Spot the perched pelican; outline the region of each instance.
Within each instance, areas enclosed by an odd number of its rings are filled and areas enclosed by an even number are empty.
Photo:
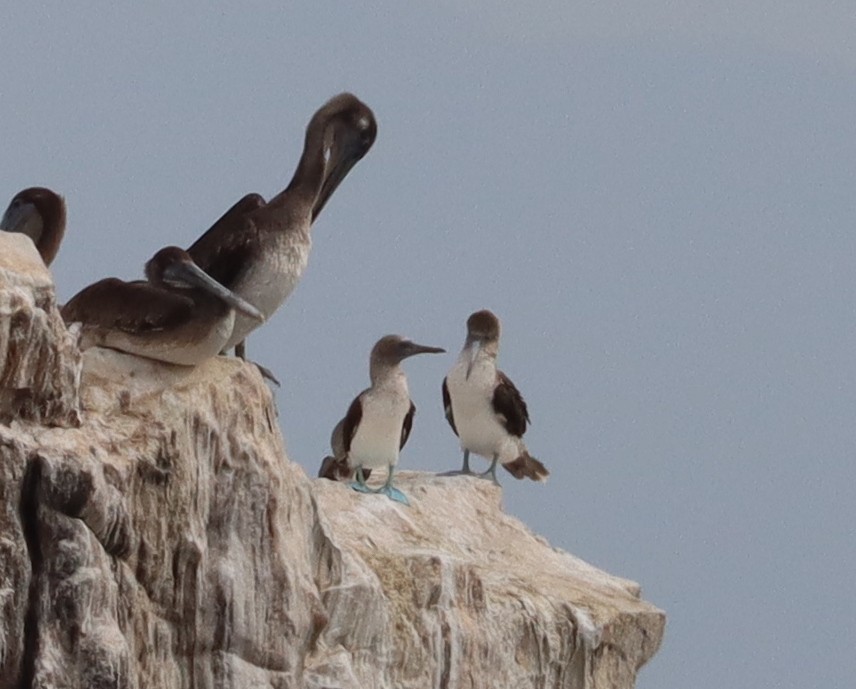
[[[307,126],[303,152],[292,180],[285,190],[267,202],[258,194],[249,194],[240,200],[187,250],[194,261],[218,282],[256,306],[268,319],[292,292],[305,270],[311,246],[310,230],[313,221],[350,170],[370,149],[376,137],[377,125],[372,111],[352,94],[344,93],[334,97],[317,111]],[[237,347],[259,324],[258,320],[238,313],[232,333],[224,348]],[[238,355],[243,356],[243,346],[237,348]]]
[[[319,476],[332,479],[347,479],[355,472],[357,481],[351,487],[361,492],[382,493],[394,500],[408,504],[407,497],[393,486],[393,475],[400,451],[408,440],[416,407],[410,399],[406,376],[400,364],[404,359],[417,354],[430,353],[444,353],[444,349],[416,344],[398,335],[386,335],[373,346],[370,358],[370,387],[360,393],[352,402],[345,417],[335,427],[331,440],[334,456],[325,458]],[[388,467],[386,483],[377,490],[369,489],[365,482],[370,469]]]
[[[0,230],[25,234],[31,238],[46,265],[50,265],[57,253],[64,234],[66,223],[66,206],[63,198],[51,190],[43,187],[32,187],[23,190],[14,196],[0,221]]]
[[[543,482],[550,473],[542,463],[530,455],[522,440],[529,418],[527,406],[521,394],[510,379],[497,368],[496,361],[499,347],[500,321],[491,311],[483,310],[472,314],[467,320],[467,337],[460,355],[441,386],[446,419],[460,440],[464,455],[462,473],[471,474],[468,455],[471,451],[492,461],[490,468],[479,476],[489,476],[496,484],[496,466],[499,461],[516,479],[528,478]]]
[[[145,269],[147,281],[126,282],[115,278],[107,278],[84,288],[62,308],[62,316],[67,324],[82,322],[81,349],[102,346],[169,363],[192,366],[220,353],[232,332],[236,310],[261,322],[265,318],[257,309],[219,284],[198,267],[184,250],[177,247],[167,247],[157,252],[147,263]]]

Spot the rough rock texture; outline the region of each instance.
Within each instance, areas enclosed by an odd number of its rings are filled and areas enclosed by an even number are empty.
[[[73,425],[77,423],[79,353],[72,337],[66,330],[57,310],[52,278],[31,240],[24,235],[0,231],[0,421],[8,421],[13,418],[27,418],[55,425]]]
[[[195,369],[163,365],[108,350],[91,349],[81,358],[57,315],[50,279],[39,264],[0,259],[0,366],[5,395],[0,398],[0,500],[0,689],[29,687],[170,689],[184,687],[363,688],[632,687],[637,670],[657,651],[664,628],[664,614],[640,599],[637,585],[606,574],[551,546],[500,510],[500,490],[483,481],[403,472],[398,485],[412,498],[410,509],[379,496],[358,495],[343,485],[310,478],[286,458],[270,393],[253,366],[218,357]],[[13,253],[0,236],[0,256]],[[35,351],[22,347],[32,337]]]
[[[402,471],[396,485],[410,497],[410,509],[380,496],[363,496],[338,483],[318,481],[314,487],[320,530],[326,538],[317,575],[328,620],[322,635],[323,646],[308,662],[307,687],[369,687],[632,687],[638,669],[655,653],[662,637],[664,614],[639,598],[638,584],[611,576],[556,548],[501,511],[501,488],[474,477],[443,477]]]

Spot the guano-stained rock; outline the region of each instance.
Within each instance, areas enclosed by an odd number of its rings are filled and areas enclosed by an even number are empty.
[[[80,355],[73,336],[67,331],[58,312],[52,278],[31,240],[25,235],[0,231],[0,423],[25,418],[51,425],[75,425],[78,421],[78,391],[80,367]]]
[[[342,484],[310,479],[286,458],[272,397],[254,366],[220,357],[194,369],[165,365],[103,349],[90,349],[81,357],[57,313],[49,276],[43,267],[0,260],[0,409],[6,410],[0,428],[0,688],[188,688],[429,688],[556,687],[596,689],[633,687],[637,670],[655,653],[663,635],[664,614],[639,598],[639,586],[609,575],[551,546],[501,510],[499,489],[481,480],[402,472],[399,484],[413,502],[409,509],[380,496],[359,495]],[[25,351],[26,338],[33,338],[35,350]]]

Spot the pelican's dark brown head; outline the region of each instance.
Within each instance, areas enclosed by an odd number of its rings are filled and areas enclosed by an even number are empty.
[[[347,139],[346,146],[351,148],[349,153],[358,160],[366,154],[373,144],[377,135],[377,125],[375,117],[371,109],[352,93],[344,92],[333,97],[316,113],[316,117],[323,119],[328,130],[333,129],[332,135],[334,140],[328,143],[336,144],[336,140]]]
[[[45,264],[50,265],[58,252],[64,234],[66,223],[66,206],[63,198],[51,190],[43,187],[32,187],[23,190],[14,196],[0,222],[0,229],[5,231],[23,233],[32,239]]]
[[[177,272],[177,267],[183,264],[193,264],[192,259],[186,251],[178,247],[170,246],[160,249],[145,265],[145,275],[149,282],[158,286],[170,286],[185,287],[189,286],[182,280],[176,278]]]
[[[498,340],[500,336],[500,322],[497,316],[489,310],[480,310],[470,315],[467,321],[467,341],[489,342]]]
[[[167,289],[199,289],[251,317],[260,321],[265,321],[263,314],[250,304],[209,276],[197,265],[186,251],[178,247],[170,246],[158,251],[145,265],[145,274],[148,281],[154,285]]]
[[[377,136],[377,122],[371,109],[351,93],[342,93],[333,97],[315,113],[307,128],[307,136],[313,128],[324,127],[324,152],[326,161],[323,182],[313,207],[313,220],[320,212],[332,194],[355,164],[370,150]]]

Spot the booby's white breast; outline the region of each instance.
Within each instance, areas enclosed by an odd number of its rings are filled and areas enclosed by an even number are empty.
[[[469,378],[465,377],[469,361],[469,353],[462,354],[447,376],[447,385],[451,401],[454,420],[462,448],[491,460],[498,455],[501,462],[513,461],[518,455],[518,439],[508,433],[498,418],[492,406],[492,401],[497,380],[495,362],[489,357],[479,356],[471,370]]]
[[[403,387],[399,384],[392,388],[374,388],[364,393],[361,398],[362,416],[351,442],[348,458],[351,467],[379,468],[397,464],[402,430],[404,419],[410,407],[409,393],[405,381]]]

